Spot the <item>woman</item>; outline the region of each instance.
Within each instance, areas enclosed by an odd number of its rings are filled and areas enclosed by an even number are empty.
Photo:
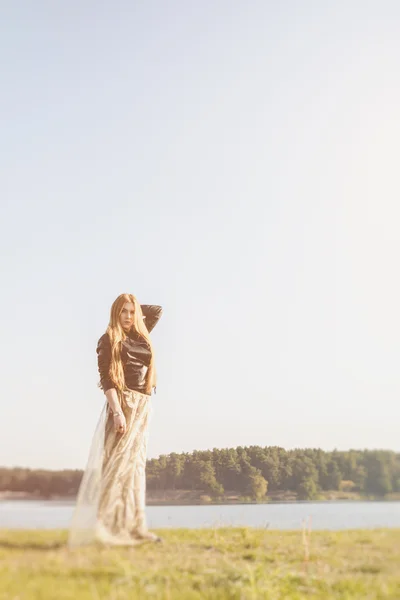
[[[96,541],[108,544],[133,545],[147,541],[161,541],[159,537],[148,531],[145,514],[145,499],[146,487],[145,474],[149,420],[151,415],[151,394],[156,388],[156,371],[154,361],[154,352],[149,333],[157,323],[162,313],[162,307],[154,305],[140,305],[135,296],[123,293],[112,304],[109,324],[105,334],[100,337],[97,347],[98,367],[100,378],[99,385],[105,393],[106,401],[93,439],[88,462],[81,482],[70,530],[69,545],[75,546]]]

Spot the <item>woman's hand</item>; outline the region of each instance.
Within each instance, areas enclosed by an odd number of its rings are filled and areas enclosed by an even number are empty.
[[[118,433],[122,435],[126,433],[126,420],[124,414],[121,412],[120,414],[113,417],[114,423],[115,432]]]

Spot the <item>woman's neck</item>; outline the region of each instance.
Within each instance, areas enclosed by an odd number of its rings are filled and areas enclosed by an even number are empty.
[[[138,335],[136,331],[132,326],[129,330],[124,330],[126,335],[132,337],[136,337]]]

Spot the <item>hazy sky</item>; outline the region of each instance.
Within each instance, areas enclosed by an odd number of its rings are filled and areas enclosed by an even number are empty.
[[[0,357],[1,370],[0,465],[82,469],[105,397],[97,387],[96,343],[108,324],[110,304],[122,292],[134,293],[141,303],[162,304],[165,313],[151,336],[157,352],[158,384],[149,440],[149,458],[164,453],[249,445],[296,447],[400,449],[400,292],[399,277],[400,3],[396,0],[275,1],[255,0],[68,2],[5,2],[0,21],[1,92],[0,97],[1,292]]]

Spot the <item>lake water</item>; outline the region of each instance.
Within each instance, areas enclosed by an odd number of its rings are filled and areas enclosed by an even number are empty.
[[[246,526],[285,530],[302,528],[304,519],[311,520],[312,530],[326,529],[330,530],[386,527],[393,528],[400,528],[400,502],[323,502],[313,503],[234,505],[167,506],[148,506],[146,510],[149,528],[196,528],[230,526]],[[74,502],[58,501],[31,501],[27,500],[7,501],[0,501],[0,528],[25,528],[29,529],[42,528],[50,529],[59,528],[68,528],[74,507]]]

